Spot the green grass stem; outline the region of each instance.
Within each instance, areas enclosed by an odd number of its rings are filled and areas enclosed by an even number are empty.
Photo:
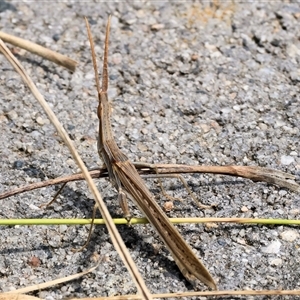
[[[217,223],[222,222],[229,223],[252,224],[275,225],[300,225],[300,220],[278,219],[264,219],[242,218],[170,218],[170,221],[175,224],[190,223]],[[86,225],[91,223],[92,219],[0,219],[0,225],[13,226],[20,225]],[[131,220],[131,224],[145,224],[149,221],[145,218],[134,218]],[[116,225],[127,224],[126,219],[122,218],[117,219],[112,219]],[[104,225],[105,223],[103,219],[95,219],[94,223],[98,225]]]

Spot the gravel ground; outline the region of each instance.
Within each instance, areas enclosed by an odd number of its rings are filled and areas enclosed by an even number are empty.
[[[7,3],[0,1],[0,24],[4,31],[38,43],[67,55],[80,62],[74,74],[41,58],[17,49],[18,57],[67,130],[88,167],[101,165],[96,149],[97,119],[95,111],[97,104],[90,53],[83,16],[87,16],[92,26],[98,57],[101,62],[105,27],[108,14],[113,14],[110,44],[110,81],[109,96],[113,103],[112,125],[119,145],[132,161],[170,163],[224,165],[254,165],[273,168],[299,175],[300,165],[299,131],[300,123],[299,93],[300,71],[300,10],[299,3],[237,3],[223,2],[217,7],[206,2],[202,5],[195,1],[176,2],[152,1],[108,3],[77,2],[28,2],[14,1]],[[86,251],[74,254],[70,249],[81,246],[87,237],[88,227],[48,226],[0,227],[0,290],[7,291],[76,273],[93,265],[96,257],[100,255],[105,260],[96,271],[78,280],[42,291],[35,295],[49,300],[70,297],[91,297],[135,293],[136,289],[112,245],[106,229],[98,226]],[[179,225],[180,232],[201,258],[216,280],[220,289],[300,289],[299,228],[279,226],[250,226],[221,224],[214,228],[202,225]],[[77,167],[47,118],[18,75],[0,55],[0,96],[1,160],[0,191],[5,191],[27,184],[76,172]],[[190,186],[203,202],[218,204],[216,209],[203,211],[198,209],[178,182],[170,180],[164,182],[170,194],[184,199],[184,203],[176,202],[170,217],[192,216],[280,218],[299,218],[300,195],[287,190],[264,184],[223,176],[201,175],[186,177]],[[193,290],[191,286],[183,277],[152,227],[139,225],[134,227],[120,226],[120,232],[151,292],[158,293]],[[50,200],[55,192],[55,187],[47,188],[2,200],[0,218],[82,218],[91,216],[93,201],[84,183],[73,183],[68,185],[52,209],[42,210],[36,207]],[[104,197],[113,217],[121,216],[115,192],[111,189]],[[161,193],[156,182],[147,180],[148,187],[156,194]],[[103,191],[109,182],[103,180],[96,182]],[[139,211],[132,205],[132,214],[140,215]],[[167,200],[157,197],[162,205]]]

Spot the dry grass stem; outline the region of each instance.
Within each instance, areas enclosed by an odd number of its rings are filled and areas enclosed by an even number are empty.
[[[21,38],[0,31],[0,37],[3,41],[26,50],[30,52],[38,55],[44,58],[64,67],[68,69],[73,72],[74,72],[78,63],[74,60],[73,60],[66,56],[51,50],[39,45]]]
[[[235,291],[231,290],[224,291],[216,291],[194,292],[179,292],[175,293],[155,294],[151,295],[156,299],[163,298],[176,298],[189,297],[212,296],[269,296],[299,295],[300,295],[300,290],[257,290],[259,291],[253,290],[239,290]],[[138,295],[123,295],[119,296],[106,297],[86,298],[71,298],[68,300],[141,300],[142,297]],[[36,297],[19,294],[17,294],[15,290],[14,293],[6,293],[0,294],[0,300],[34,300],[41,299]]]
[[[115,248],[129,271],[139,291],[146,299],[151,297],[142,278],[135,265],[110,215],[106,206],[88,171],[85,165],[74,147],[70,138],[47,103],[34,84],[24,69],[18,61],[12,54],[0,38],[0,50],[20,75],[31,91],[34,96],[39,102],[60,135],[68,147],[74,159],[81,170],[88,184],[89,188],[92,193],[103,218],[106,220],[106,225]]]
[[[36,284],[28,287],[18,289],[0,294],[0,300],[1,300],[1,295],[17,294],[27,293],[40,290],[43,289],[59,284],[73,280],[77,279],[93,271],[98,267],[101,262],[101,258],[97,264],[93,267],[85,271],[72,275],[62,278],[57,279],[40,284]]]
[[[13,294],[2,293],[1,295],[0,293],[0,300],[37,300],[41,298],[39,298],[27,295],[15,293]]]
[[[270,295],[274,296],[285,295],[300,295],[300,290],[257,290],[259,291],[251,290],[239,290],[237,291],[228,290],[224,291],[216,291],[194,292],[181,292],[175,293],[155,294],[151,295],[156,299],[163,298],[173,298],[205,296],[266,296]],[[138,295],[123,295],[119,296],[106,297],[86,298],[71,298],[68,300],[138,300],[143,299]],[[34,300],[41,299],[36,297],[18,294],[14,292],[15,293],[6,293],[0,294],[0,300]]]
[[[252,290],[240,290],[236,291],[230,290],[224,291],[215,291],[193,292],[181,292],[175,293],[155,294],[151,295],[156,299],[163,298],[174,298],[189,297],[212,296],[248,296],[255,295],[253,296],[274,295],[300,295],[300,290],[262,290],[258,291]],[[87,298],[73,298],[68,300],[137,300],[142,299],[137,295],[126,295],[122,296],[105,297]]]

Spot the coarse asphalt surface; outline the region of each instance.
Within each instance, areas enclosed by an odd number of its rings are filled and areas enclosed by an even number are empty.
[[[222,2],[218,5],[206,2],[202,4],[192,1],[177,2],[155,1],[94,3],[90,2],[0,1],[0,22],[2,31],[30,40],[69,56],[80,63],[73,74],[63,68],[30,53],[11,47],[69,133],[87,166],[91,168],[102,164],[97,154],[96,138],[98,127],[96,112],[97,100],[89,46],[83,16],[88,17],[94,37],[99,65],[101,66],[105,26],[108,15],[113,14],[109,53],[109,94],[113,109],[112,124],[118,144],[131,160],[153,163],[178,163],[196,165],[247,165],[268,167],[299,175],[300,165],[300,110],[299,106],[300,58],[300,3],[266,2],[238,3]],[[96,227],[91,242],[83,252],[74,253],[70,250],[85,243],[89,227],[81,226],[11,226],[0,228],[0,291],[8,291],[69,275],[91,267],[98,256],[103,257],[103,262],[96,271],[80,279],[36,293],[39,297],[49,300],[70,297],[92,297],[137,293],[134,284],[112,245],[105,227]],[[178,226],[181,233],[216,279],[219,289],[299,289],[300,264],[299,253],[300,246],[299,229],[295,227],[221,224],[216,227],[192,224]],[[18,75],[1,54],[0,59],[0,126],[1,130],[0,157],[1,162],[0,185],[1,192],[31,183],[74,173],[78,170],[70,155],[45,115]],[[227,176],[195,175],[186,177],[191,188],[205,204],[217,204],[216,209],[201,210],[193,203],[180,183],[166,178],[164,184],[171,195],[183,198],[168,215],[174,217],[204,217],[299,218],[300,195],[278,187]],[[192,290],[192,286],[184,279],[173,260],[150,225],[118,226],[125,243],[152,293],[162,293]],[[1,201],[0,218],[91,218],[93,200],[84,182],[68,184],[56,204],[49,210],[38,209],[39,205],[51,200],[57,188],[51,187],[26,193]],[[113,217],[122,216],[114,189],[110,189],[104,198]],[[146,183],[155,195],[161,195],[158,185],[151,179]],[[99,191],[103,191],[108,184],[106,180],[98,180]],[[132,215],[139,216],[140,212],[132,205]],[[161,205],[167,200],[162,197],[156,197]],[[283,299],[297,299],[294,295]]]

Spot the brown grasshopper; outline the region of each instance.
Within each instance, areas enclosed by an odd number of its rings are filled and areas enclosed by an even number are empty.
[[[145,215],[149,221],[155,228],[171,253],[178,267],[187,280],[195,286],[198,279],[213,289],[217,289],[216,283],[208,271],[179,233],[156,202],[153,195],[149,190],[134,166],[125,154],[120,150],[115,141],[111,126],[110,106],[107,95],[108,83],[108,49],[110,25],[110,17],[107,21],[104,55],[102,81],[102,86],[100,87],[99,79],[97,70],[98,70],[92,37],[87,20],[86,20],[91,49],[99,103],[97,113],[99,120],[98,153],[106,165],[109,175],[109,179],[118,192],[118,196],[120,203],[126,203],[126,197],[131,198]]]

